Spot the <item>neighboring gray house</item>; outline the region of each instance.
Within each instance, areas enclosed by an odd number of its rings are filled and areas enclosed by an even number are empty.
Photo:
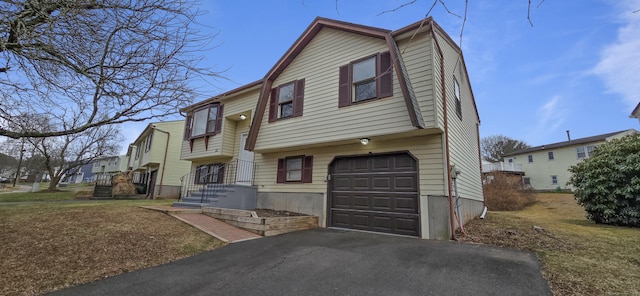
[[[638,133],[635,129],[626,130],[593,136],[544,145],[529,148],[517,151],[504,155],[504,161],[521,167],[524,172],[523,181],[525,185],[529,185],[538,190],[573,189],[566,184],[570,177],[569,167],[578,163],[584,159],[588,158],[596,146],[615,138],[619,138],[632,133]]]

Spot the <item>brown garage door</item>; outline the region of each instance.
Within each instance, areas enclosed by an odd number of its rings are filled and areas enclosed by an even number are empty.
[[[415,236],[419,235],[418,177],[416,160],[407,153],[386,154],[336,158],[330,165],[329,170],[331,177],[328,185],[329,189],[328,199],[328,225],[334,227],[355,229]]]

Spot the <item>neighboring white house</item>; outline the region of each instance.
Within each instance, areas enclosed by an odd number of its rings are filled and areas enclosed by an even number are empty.
[[[183,139],[185,120],[176,120],[178,121],[155,122],[149,124],[129,147],[126,158],[127,162],[124,166],[127,170],[134,172],[133,181],[136,186],[142,185],[146,194],[151,198],[156,198],[160,196],[167,198],[178,198],[180,193],[181,177],[190,172],[191,162],[180,159],[180,151]]]
[[[92,162],[93,166],[91,172],[96,175],[113,175],[119,172],[126,171],[127,157],[126,155],[121,155],[119,156],[109,156],[103,157],[96,159]]]
[[[537,190],[573,189],[567,183],[570,177],[569,167],[576,164],[589,157],[595,147],[612,139],[622,137],[629,134],[638,132],[633,129],[593,136],[533,147],[509,153],[503,156],[505,161],[521,167],[524,172],[523,181],[525,185],[530,185]]]

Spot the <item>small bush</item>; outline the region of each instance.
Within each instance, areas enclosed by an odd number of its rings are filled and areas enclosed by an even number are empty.
[[[486,205],[489,210],[498,211],[511,211],[520,210],[534,203],[535,203],[535,193],[531,188],[524,186],[520,176],[512,175],[496,172],[487,175],[487,179],[483,187]]]
[[[619,139],[615,139],[596,147],[591,157],[568,169],[572,174],[569,183],[573,185],[576,199],[580,205],[584,207],[587,213],[587,218],[597,223],[625,226],[640,227],[640,134],[633,134]]]

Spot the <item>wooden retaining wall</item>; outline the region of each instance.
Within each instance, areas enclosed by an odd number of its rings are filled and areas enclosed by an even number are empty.
[[[202,207],[202,213],[248,231],[264,236],[269,236],[318,227],[318,216],[300,216],[278,217],[258,217],[255,211],[207,207]]]

